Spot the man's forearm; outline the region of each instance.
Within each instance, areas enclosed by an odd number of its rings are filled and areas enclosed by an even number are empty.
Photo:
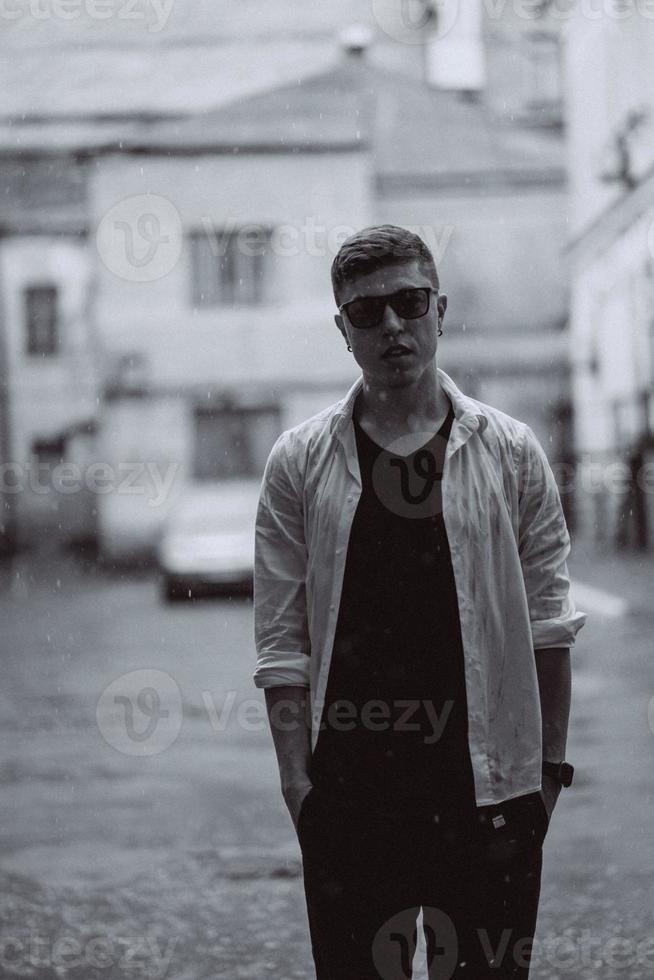
[[[268,716],[279,768],[282,790],[283,794],[292,786],[308,782],[311,756],[310,725],[307,704],[309,692],[305,686],[279,686],[265,689],[265,693]]]
[[[569,648],[549,648],[536,650],[535,655],[540,697],[542,720],[543,760],[560,761],[565,757],[571,698],[571,675],[570,652]]]

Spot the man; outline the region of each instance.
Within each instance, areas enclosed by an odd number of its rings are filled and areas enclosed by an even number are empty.
[[[310,933],[318,980],[399,980],[410,976],[421,907],[431,977],[527,977],[539,896],[543,838],[560,789],[571,777],[565,754],[570,698],[570,648],[586,618],[572,604],[566,563],[569,541],[556,484],[542,449],[528,426],[463,394],[437,364],[437,349],[447,305],[430,251],[420,238],[397,226],[367,227],[344,242],[332,265],[337,327],[363,373],[346,397],[278,438],[265,469],[257,518],[255,576],[256,685],[264,689],[284,795],[301,845]]]

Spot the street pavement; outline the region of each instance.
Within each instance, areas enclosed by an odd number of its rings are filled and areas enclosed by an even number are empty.
[[[281,798],[262,695],[250,682],[254,659],[251,600],[223,598],[164,606],[154,576],[112,574],[59,557],[24,555],[0,572],[0,620],[2,627],[0,850],[0,975],[72,980],[248,978],[312,978],[298,843]],[[651,832],[654,725],[652,662],[654,557],[603,555],[579,545],[570,561],[580,605],[590,616],[573,653],[573,704],[568,754],[577,771],[574,786],[561,794],[545,843],[540,913],[532,975],[535,980],[650,980],[654,975],[653,896],[654,836]],[[425,975],[417,957],[416,976]]]

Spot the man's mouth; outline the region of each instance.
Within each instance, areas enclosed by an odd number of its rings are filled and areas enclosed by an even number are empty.
[[[408,347],[401,345],[394,345],[388,348],[382,355],[383,359],[393,359],[400,358],[407,355],[411,355],[412,351]]]

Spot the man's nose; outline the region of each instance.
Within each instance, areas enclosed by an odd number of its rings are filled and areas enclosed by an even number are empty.
[[[387,302],[384,312],[382,323],[382,330],[384,334],[395,335],[404,332],[405,328],[404,322]]]

